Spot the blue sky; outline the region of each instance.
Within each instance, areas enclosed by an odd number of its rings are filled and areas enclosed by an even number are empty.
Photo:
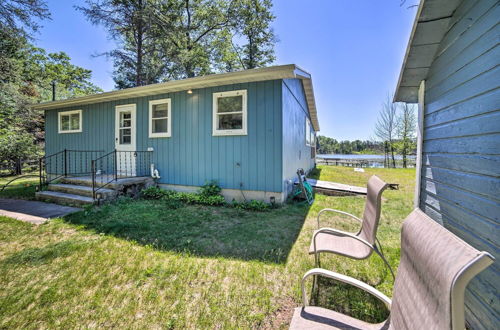
[[[415,14],[416,8],[407,9],[408,5],[400,6],[400,0],[274,0],[274,12],[277,18],[273,26],[280,41],[276,47],[277,59],[276,64],[295,63],[312,74],[321,129],[321,134],[341,140],[366,139],[373,137],[373,128],[382,102],[395,88]],[[36,44],[50,51],[64,51],[71,57],[74,64],[93,70],[92,81],[106,91],[113,90],[114,84],[111,75],[113,69],[112,62],[103,57],[91,56],[114,48],[114,43],[108,39],[105,31],[100,27],[92,26],[81,14],[73,9],[74,4],[82,4],[84,0],[49,0],[48,4],[52,15],[52,21],[44,22],[44,27],[36,37]]]

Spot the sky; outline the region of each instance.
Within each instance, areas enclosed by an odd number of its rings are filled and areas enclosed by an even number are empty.
[[[311,73],[312,77],[321,131],[321,135],[329,136],[338,140],[371,139],[381,105],[395,90],[417,7],[408,8],[408,4],[401,6],[399,0],[274,0],[273,11],[276,17],[273,27],[279,41],[276,45],[276,65],[294,63]],[[107,37],[107,33],[102,27],[94,26],[84,18],[83,14],[74,10],[73,5],[83,5],[84,0],[47,0],[53,20],[44,22],[43,27],[36,37],[35,44],[51,52],[64,51],[71,57],[73,64],[92,70],[92,82],[106,91],[114,90],[112,61],[103,56],[93,56],[115,48],[115,43]]]

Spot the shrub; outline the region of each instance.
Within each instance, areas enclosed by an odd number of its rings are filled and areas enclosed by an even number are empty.
[[[170,190],[166,190],[156,187],[150,187],[142,190],[141,195],[144,199],[157,200],[162,200],[167,202],[167,207],[174,209],[180,207],[179,203],[196,204],[215,206],[225,205],[225,201],[224,196],[220,195],[221,189],[216,183],[215,180],[207,183],[201,188],[199,193],[178,192]]]
[[[223,196],[221,195],[213,195],[209,196],[201,195],[201,194],[196,196],[198,197],[197,203],[204,205],[218,206],[223,205],[225,204],[225,200]]]
[[[141,193],[142,198],[146,199],[155,200],[161,199],[168,194],[167,191],[155,186],[152,186],[142,190]]]
[[[190,204],[195,204],[197,200],[197,195],[196,193],[178,192],[171,192],[173,193],[166,196],[165,195],[165,199],[170,199],[183,202]]]
[[[218,182],[211,180],[213,181],[207,181],[200,189],[199,194],[205,196],[219,196],[222,190],[222,188],[216,183]]]
[[[265,211],[269,210],[271,206],[268,204],[264,202],[256,200],[253,200],[249,201],[241,202],[233,201],[233,202],[232,206],[237,209],[243,210],[260,211]]]

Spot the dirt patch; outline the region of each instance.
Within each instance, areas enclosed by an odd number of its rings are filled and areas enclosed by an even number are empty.
[[[295,308],[298,307],[296,302],[290,297],[286,297],[281,300],[279,309],[275,312],[267,317],[262,323],[259,328],[260,329],[268,330],[269,329],[288,329]]]

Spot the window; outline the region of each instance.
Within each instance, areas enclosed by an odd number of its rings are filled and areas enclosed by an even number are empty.
[[[213,136],[228,135],[247,135],[247,90],[238,90],[236,91],[222,92],[213,94]]]
[[[305,135],[306,145],[309,146],[314,147],[315,145],[315,135],[314,130],[311,125],[310,119],[306,117]]]
[[[58,133],[73,133],[82,132],[82,110],[76,110],[72,111],[58,112]]]
[[[166,137],[171,137],[171,99],[161,99],[159,100],[155,100],[149,101],[149,138]]]
[[[119,144],[124,145],[130,145],[132,141],[132,112],[120,111],[119,128]]]

